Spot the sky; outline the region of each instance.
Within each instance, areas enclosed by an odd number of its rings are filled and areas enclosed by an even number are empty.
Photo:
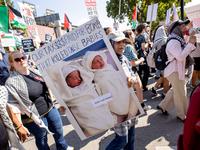
[[[14,3],[14,7],[19,10],[19,6],[18,6],[17,2],[21,2],[22,3],[24,1],[35,5],[36,6],[37,16],[44,16],[46,12],[46,9],[49,9],[55,11],[55,13],[59,13],[61,22],[63,23],[64,21],[64,14],[65,12],[70,21],[74,25],[79,26],[85,23],[85,22],[89,21],[89,17],[87,11],[86,5],[84,0],[12,0]],[[106,7],[106,1],[109,1],[107,0],[96,0],[97,9],[98,13],[99,19],[103,27],[109,27],[113,28],[113,25],[114,21],[112,18],[108,18],[107,16]],[[126,18],[124,23],[120,24],[119,25],[119,30],[123,31],[123,30],[132,28],[130,27],[132,26],[127,26],[128,19]],[[186,6],[191,6],[196,4],[200,4],[200,1],[198,0],[192,0],[192,2],[187,4]]]

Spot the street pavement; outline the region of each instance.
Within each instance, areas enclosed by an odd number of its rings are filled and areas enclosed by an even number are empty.
[[[156,83],[155,77],[150,77],[148,83],[149,91],[143,91],[144,99],[145,103],[152,106],[152,110],[146,111],[144,115],[140,116],[139,122],[136,126],[135,145],[135,150],[176,150],[177,143],[179,135],[182,134],[183,130],[184,123],[177,119],[175,110],[169,112],[168,116],[163,115],[160,110],[157,110],[156,107],[160,102],[162,100],[161,96],[162,88],[158,88],[158,94],[156,97],[149,89]],[[77,150],[105,150],[106,147],[111,141],[114,137],[114,132],[109,130],[101,133],[95,136],[89,138],[83,141],[81,141],[76,132],[64,114],[60,112],[61,117],[63,121],[64,138],[66,139],[68,145],[72,146]],[[34,137],[30,135],[29,140],[23,143],[24,147],[28,150],[37,150],[35,143]],[[56,150],[56,148],[53,137],[52,135],[48,135],[48,143],[51,150]],[[188,99],[191,92],[188,84],[187,87],[187,91]],[[59,105],[56,101],[56,106],[59,107]]]

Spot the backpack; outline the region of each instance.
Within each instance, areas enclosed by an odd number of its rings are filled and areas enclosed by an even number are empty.
[[[177,38],[171,38],[167,40],[166,44],[163,44],[161,48],[154,53],[154,55],[155,67],[159,70],[163,70],[168,66],[170,62],[169,61],[167,65],[166,63],[168,60],[168,58],[166,52],[166,48],[167,44],[171,39],[175,39],[179,41],[181,43]]]
[[[152,49],[147,56],[146,59],[148,66],[152,68],[155,68],[155,63],[154,54],[156,51],[155,47],[154,49],[153,47]]]

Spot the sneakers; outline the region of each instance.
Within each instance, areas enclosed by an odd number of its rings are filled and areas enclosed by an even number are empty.
[[[65,150],[74,150],[74,147],[70,146],[67,146],[69,147]]]
[[[157,92],[154,88],[153,86],[151,90],[156,96],[157,94]]]
[[[151,106],[149,105],[143,104],[146,106],[143,107],[144,111],[147,111],[151,109]]]

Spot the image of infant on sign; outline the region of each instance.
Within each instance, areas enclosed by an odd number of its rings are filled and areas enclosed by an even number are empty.
[[[107,55],[102,51],[88,51],[84,56],[82,62],[82,66],[87,70],[94,73],[94,81],[100,89],[101,95],[108,94],[106,93],[111,93],[113,100],[108,102],[109,108],[111,112],[117,115],[118,119],[118,123],[120,123],[137,115],[138,109],[136,104],[131,95],[127,85],[126,80],[124,81],[122,76],[120,72],[114,69],[112,65],[107,63]]]
[[[94,74],[91,72],[89,72],[82,68],[82,66],[78,63],[74,61],[68,61],[70,62],[65,62],[62,68],[62,74],[66,84],[65,83],[64,89],[65,87],[65,92],[61,94],[62,97],[67,106],[68,106],[74,117],[77,121],[86,136],[87,137],[91,136],[108,129],[112,127],[116,124],[117,124],[117,119],[116,115],[112,114],[109,108],[107,103],[101,105],[96,107],[95,108],[91,102],[91,100],[92,100],[98,97],[99,97],[99,95],[96,90],[95,85],[93,82]]]

